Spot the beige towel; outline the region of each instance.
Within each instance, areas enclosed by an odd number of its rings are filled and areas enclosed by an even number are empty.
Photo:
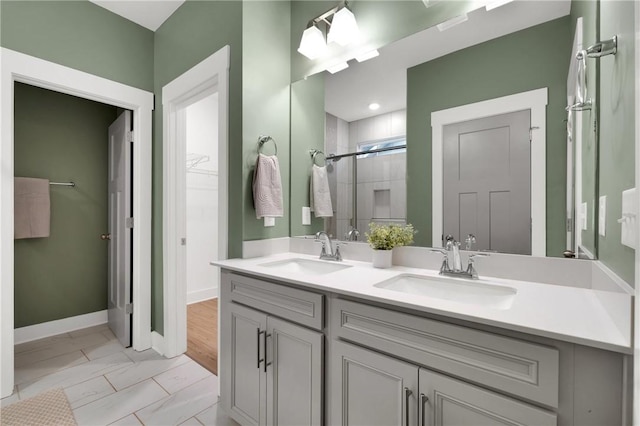
[[[50,237],[50,206],[49,181],[44,179],[16,177],[14,180],[14,239]]]
[[[253,191],[254,207],[256,211],[256,217],[259,219],[263,217],[283,217],[283,205],[282,188],[278,157],[259,154],[257,160],[253,177]]]
[[[330,191],[326,167],[320,167],[314,164],[312,168],[312,172],[310,182],[310,208],[316,217],[333,217],[333,212]]]

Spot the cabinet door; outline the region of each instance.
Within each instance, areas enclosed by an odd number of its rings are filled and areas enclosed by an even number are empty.
[[[467,383],[420,368],[419,378],[420,394],[418,399],[420,406],[420,426],[457,426],[514,425],[549,426],[557,424],[557,419],[555,414],[516,400],[502,396]]]
[[[264,425],[266,421],[266,376],[264,372],[264,345],[266,329],[267,316],[263,313],[232,303],[226,303],[222,311],[221,344],[221,357],[223,373],[221,377],[224,407],[232,418],[243,425]]]
[[[280,425],[302,426],[322,424],[323,362],[323,334],[272,317],[267,317],[267,424],[271,426]]]
[[[339,341],[333,341],[331,345],[331,364],[330,368],[332,376],[330,393],[332,398],[332,418],[330,424],[346,426],[364,426],[415,425],[417,414],[416,394],[417,389],[418,367],[362,348]]]

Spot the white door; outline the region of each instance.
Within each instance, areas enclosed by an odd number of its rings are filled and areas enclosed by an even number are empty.
[[[448,125],[444,127],[443,166],[444,235],[451,234],[457,241],[464,241],[468,234],[476,235],[477,242],[476,249],[518,254],[531,254],[531,151],[530,144],[531,110],[526,110]]]
[[[131,111],[124,111],[109,128],[109,235],[108,298],[108,320],[109,326],[120,342],[126,347],[131,346],[131,317],[132,313],[131,288],[132,264],[131,260],[132,232],[131,204],[132,152],[129,135],[131,134]]]

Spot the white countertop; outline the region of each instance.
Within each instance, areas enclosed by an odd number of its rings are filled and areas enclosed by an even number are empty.
[[[623,333],[607,310],[613,308],[619,318],[621,314],[631,322],[632,314],[632,296],[624,293],[604,292],[596,290],[482,276],[479,282],[506,286],[516,288],[517,292],[510,309],[498,309],[411,294],[375,287],[376,284],[402,274],[408,274],[439,278],[438,271],[397,266],[387,269],[375,269],[370,263],[345,260],[341,263],[352,267],[320,275],[284,271],[277,268],[261,266],[261,264],[288,259],[302,259],[317,260],[317,256],[294,253],[281,253],[276,255],[246,259],[232,259],[210,263],[225,269],[323,291],[360,298],[415,310],[565,341],[625,353],[632,353],[631,333]],[[601,300],[607,300],[606,308]]]

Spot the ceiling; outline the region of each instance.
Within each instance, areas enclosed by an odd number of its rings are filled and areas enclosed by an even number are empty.
[[[542,1],[515,1],[498,8],[488,11],[483,7],[468,14],[468,21],[441,32],[435,27],[420,32],[379,49],[380,56],[361,63],[354,60],[349,62],[349,68],[334,74],[325,73],[325,107],[326,111],[348,122],[406,108],[406,72],[407,68],[429,61],[455,51],[570,14],[570,0]],[[375,111],[369,110],[368,105],[374,102],[380,104],[380,108]]]
[[[183,4],[185,0],[89,0],[93,3],[140,25],[153,31],[157,30],[163,22],[167,19]]]

